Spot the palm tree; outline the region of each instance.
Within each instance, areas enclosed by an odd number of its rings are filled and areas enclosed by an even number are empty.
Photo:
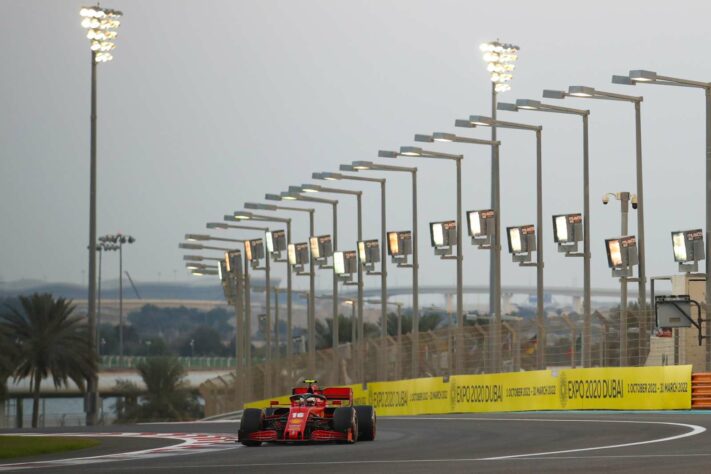
[[[82,390],[84,390],[84,381],[97,371],[97,359],[89,350],[89,332],[84,318],[73,315],[75,308],[71,301],[64,298],[55,298],[50,294],[34,294],[28,297],[19,296],[19,307],[6,305],[7,310],[1,324],[18,345],[18,352],[13,375],[15,380],[29,377],[33,396],[32,427],[37,427],[38,421],[41,382],[51,374],[55,388],[66,384],[70,378]]]
[[[8,378],[12,373],[15,367],[16,355],[16,344],[12,342],[12,341],[7,330],[4,326],[0,326],[0,348],[3,348],[0,352],[0,401],[6,400],[7,394],[7,389],[6,382]]]
[[[200,417],[200,408],[195,395],[189,390],[184,381],[186,371],[178,359],[174,357],[151,357],[136,365],[146,387],[146,391],[142,396],[140,389],[130,382],[122,381],[117,381],[117,386],[121,392],[126,393],[126,399],[118,404],[119,410],[119,422],[144,420],[179,421]]]

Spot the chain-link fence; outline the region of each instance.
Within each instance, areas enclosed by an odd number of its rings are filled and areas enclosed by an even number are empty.
[[[585,345],[584,317],[576,313],[551,313],[546,316],[544,327],[539,327],[534,319],[511,316],[502,317],[500,337],[496,335],[496,327],[492,328],[488,317],[467,319],[461,332],[455,325],[419,332],[418,344],[411,333],[367,338],[359,344],[343,343],[337,349],[329,348],[317,351],[314,373],[308,373],[307,354],[303,353],[289,359],[281,358],[249,367],[225,377],[213,379],[202,385],[201,391],[206,403],[206,416],[241,409],[243,402],[267,398],[283,394],[306,378],[316,378],[324,385],[350,384],[424,377],[523,371],[561,367],[605,367],[692,364],[695,370],[705,370],[705,346],[699,346],[696,328],[667,330],[661,333],[645,329],[654,327],[652,310],[642,311],[632,305],[626,312],[626,331],[620,324],[620,312],[617,308],[593,312],[590,323],[589,348]]]

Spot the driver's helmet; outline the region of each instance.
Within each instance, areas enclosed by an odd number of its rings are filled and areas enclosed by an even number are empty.
[[[315,406],[316,404],[316,397],[307,397],[306,400],[306,405],[309,406]]]

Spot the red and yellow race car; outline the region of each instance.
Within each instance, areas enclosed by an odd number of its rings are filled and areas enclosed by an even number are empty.
[[[293,388],[289,406],[280,406],[279,401],[272,401],[267,409],[248,408],[244,410],[238,434],[239,442],[246,446],[259,446],[263,442],[324,442],[328,441],[349,443],[374,440],[376,432],[376,416],[374,408],[366,405],[354,406],[352,389],[348,387],[334,387],[319,389],[316,380],[305,380],[306,387]]]

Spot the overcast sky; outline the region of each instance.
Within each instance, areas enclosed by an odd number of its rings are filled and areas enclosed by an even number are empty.
[[[189,280],[178,245],[186,232],[204,232],[205,223],[242,208],[244,201],[262,201],[265,194],[310,181],[312,171],[332,171],[353,160],[377,160],[377,151],[413,144],[413,134],[446,131],[486,138],[488,130],[454,129],[454,119],[489,113],[489,79],[478,47],[481,42],[498,38],[522,47],[511,89],[500,100],[540,99],[542,90],[579,85],[643,96],[643,142],[648,276],[677,273],[671,250],[670,230],[704,227],[704,98],[701,90],[653,86],[612,86],[610,76],[641,68],[683,78],[711,80],[708,25],[711,3],[695,1],[593,1],[342,1],[111,1],[102,5],[124,11],[113,62],[99,65],[98,180],[98,235],[121,231],[138,239],[124,254],[124,266],[137,281]],[[0,281],[35,279],[84,283],[88,261],[90,53],[75,1],[2,0],[0,11]],[[602,239],[619,235],[619,204],[601,205],[603,192],[635,191],[633,105],[566,98],[560,105],[590,109],[592,287],[616,287],[607,265]],[[550,285],[582,285],[582,261],[558,254],[552,236],[551,214],[582,211],[582,122],[574,117],[529,112],[501,113],[500,118],[543,125],[545,280]],[[435,259],[429,246],[428,221],[455,218],[454,163],[410,158],[399,161],[419,168],[422,284],[455,284],[455,262]],[[532,133],[501,130],[502,226],[535,223],[535,141]],[[464,153],[464,210],[489,207],[490,190],[489,148],[436,143],[439,151]],[[389,230],[410,229],[410,187],[408,174],[387,175]],[[488,283],[488,254],[472,246],[465,238],[465,284]],[[339,215],[340,247],[355,248],[355,199],[342,195]],[[365,238],[379,237],[378,187],[365,185]],[[517,267],[506,252],[502,254],[503,284],[535,284],[535,269]],[[317,233],[330,233],[330,207],[317,204]],[[307,240],[307,221],[295,214],[294,241]],[[391,268],[390,285],[409,284],[410,271]],[[115,253],[104,262],[110,275],[118,270]],[[630,232],[636,232],[636,213],[630,211]],[[323,271],[318,279],[325,288],[331,280]],[[235,238],[259,235],[233,232]]]

